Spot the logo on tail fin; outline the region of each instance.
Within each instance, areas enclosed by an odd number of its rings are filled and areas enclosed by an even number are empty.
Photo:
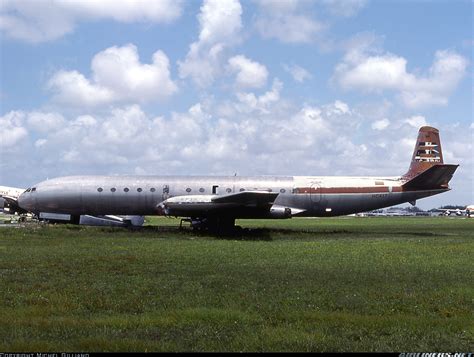
[[[404,179],[409,180],[417,176],[433,166],[443,164],[443,158],[439,134],[439,130],[435,128],[427,126],[419,128],[418,136],[417,140],[412,158],[411,164],[407,173],[403,177]]]

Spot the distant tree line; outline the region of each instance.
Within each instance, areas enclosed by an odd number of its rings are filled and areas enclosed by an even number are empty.
[[[454,205],[445,205],[438,208],[433,208],[429,210],[429,212],[433,212],[438,210],[439,209],[445,209],[454,210],[458,209],[460,210],[464,210],[466,206]]]

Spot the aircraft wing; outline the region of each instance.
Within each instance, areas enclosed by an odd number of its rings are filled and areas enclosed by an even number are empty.
[[[10,196],[6,195],[0,195],[0,197],[4,199],[7,203],[12,204],[18,204],[18,200],[17,197]]]
[[[237,193],[221,196],[216,196],[210,200],[215,203],[220,203],[233,204],[237,206],[249,206],[247,205],[258,206],[270,205],[274,202],[278,195],[278,193],[265,191],[245,191]]]
[[[229,214],[229,212],[259,212],[260,215],[285,218],[303,212],[304,210],[274,205],[274,202],[279,194],[275,192],[261,191],[244,191],[225,195],[194,195],[178,196],[172,197],[160,203],[157,207],[159,214],[168,215],[181,215],[198,216],[210,214]]]

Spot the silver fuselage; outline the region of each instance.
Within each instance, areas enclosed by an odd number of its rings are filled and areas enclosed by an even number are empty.
[[[275,205],[301,210],[297,216],[334,216],[362,212],[412,201],[447,191],[447,189],[405,191],[402,186],[403,180],[399,177],[328,177],[306,176],[261,176],[255,177],[233,176],[70,176],[43,181],[20,195],[19,206],[34,213],[45,212],[78,215],[151,215],[158,214],[158,204],[172,197],[198,195],[227,195],[245,191],[263,191],[279,193],[274,202]],[[230,214],[236,218],[268,218],[268,212],[249,209],[237,209]],[[205,208],[201,209],[197,206],[189,207],[183,205],[182,209],[175,211],[173,215],[190,217],[195,216],[200,217],[205,216],[209,213]]]

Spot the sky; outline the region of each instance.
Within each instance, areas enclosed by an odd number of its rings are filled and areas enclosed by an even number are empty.
[[[465,205],[474,203],[473,40],[473,1],[305,0],[188,0],[101,0],[1,0],[0,8],[0,185],[26,187],[49,178],[80,174],[222,175],[398,176],[407,172],[419,127],[429,125],[439,128],[445,162],[460,165],[451,182],[452,191],[416,202],[417,206],[426,209],[447,204]]]

